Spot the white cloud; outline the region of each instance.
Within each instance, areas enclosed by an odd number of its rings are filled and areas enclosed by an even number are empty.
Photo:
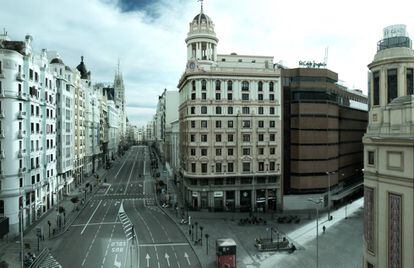
[[[158,18],[147,18],[143,12],[121,13],[112,0],[63,0],[59,1],[43,0],[17,1],[2,1],[0,12],[1,22],[14,40],[22,40],[27,32],[34,37],[34,45],[37,50],[44,48],[59,51],[67,65],[76,66],[79,62],[80,56],[84,54],[87,67],[91,70],[93,81],[112,81],[119,56],[126,86],[127,104],[131,103],[132,107],[128,110],[132,123],[141,124],[151,118],[150,114],[164,88],[174,91],[185,66],[186,56],[185,40],[190,20],[199,12],[199,5],[194,1],[170,0],[161,0],[154,5]],[[413,1],[398,0],[394,1],[331,1],[321,0],[309,1],[299,0],[285,1],[263,0],[258,1],[244,0],[210,0],[205,2],[205,13],[209,15],[215,23],[219,40],[218,53],[236,52],[240,54],[269,55],[274,56],[277,62],[281,60],[289,67],[296,67],[299,60],[323,60],[325,47],[329,46],[329,54],[328,67],[339,74],[339,78],[345,81],[348,86],[359,88],[366,92],[366,65],[370,63],[376,51],[376,42],[381,38],[382,28],[388,25],[400,23],[407,24],[409,30],[414,28],[412,17]]]

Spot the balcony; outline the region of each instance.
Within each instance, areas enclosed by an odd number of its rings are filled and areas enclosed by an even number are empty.
[[[24,150],[19,150],[18,153],[18,158],[23,158]]]
[[[18,99],[25,100],[26,100],[27,94],[20,91],[17,95]]]
[[[23,139],[25,134],[26,134],[26,131],[20,130],[19,129],[18,135],[18,139]]]
[[[0,118],[5,118],[5,115],[4,110],[1,110],[0,113]]]
[[[0,150],[0,159],[5,159],[5,155],[4,150]]]
[[[4,98],[5,97],[5,93],[4,90],[0,89],[0,97]]]
[[[0,70],[0,78],[5,78],[5,76],[3,70]]]
[[[25,75],[20,72],[18,72],[16,76],[16,80],[21,82],[24,81]]]
[[[4,131],[2,128],[0,131],[0,139],[4,139],[5,137]]]
[[[26,116],[26,112],[22,111],[19,111],[17,118],[20,119],[24,119]]]
[[[26,168],[19,168],[18,171],[18,176],[23,176],[26,171]]]

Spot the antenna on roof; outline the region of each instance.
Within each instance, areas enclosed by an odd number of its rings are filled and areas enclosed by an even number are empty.
[[[117,71],[118,76],[120,73],[120,58],[118,57]]]
[[[203,1],[205,0],[198,0],[196,1],[201,2],[201,13],[203,13]]]
[[[327,68],[328,59],[328,55],[329,47],[328,45],[325,49],[325,55],[324,60],[325,68]]]

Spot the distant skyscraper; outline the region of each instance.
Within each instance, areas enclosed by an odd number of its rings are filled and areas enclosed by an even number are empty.
[[[377,51],[372,62],[368,65],[369,71],[370,99],[369,122],[367,132],[363,138],[364,146],[364,183],[365,187],[364,210],[364,268],[391,268],[414,267],[414,239],[413,232],[414,220],[413,216],[414,198],[414,99],[413,93],[414,83],[414,53],[411,39],[406,35],[405,25],[394,25],[384,29],[383,39],[377,43]]]

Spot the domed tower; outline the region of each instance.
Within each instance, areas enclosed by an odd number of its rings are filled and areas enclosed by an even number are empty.
[[[81,56],[81,63],[77,66],[77,70],[80,72],[81,78],[82,79],[90,80],[91,73],[90,72],[89,70],[88,72],[84,63],[84,58],[85,57]]]
[[[194,69],[197,64],[201,64],[212,65],[217,61],[217,47],[218,39],[214,30],[214,24],[210,18],[203,11],[203,6],[201,6],[200,13],[196,15],[190,24],[190,29],[188,35],[186,39],[187,48],[187,52],[188,68]]]

